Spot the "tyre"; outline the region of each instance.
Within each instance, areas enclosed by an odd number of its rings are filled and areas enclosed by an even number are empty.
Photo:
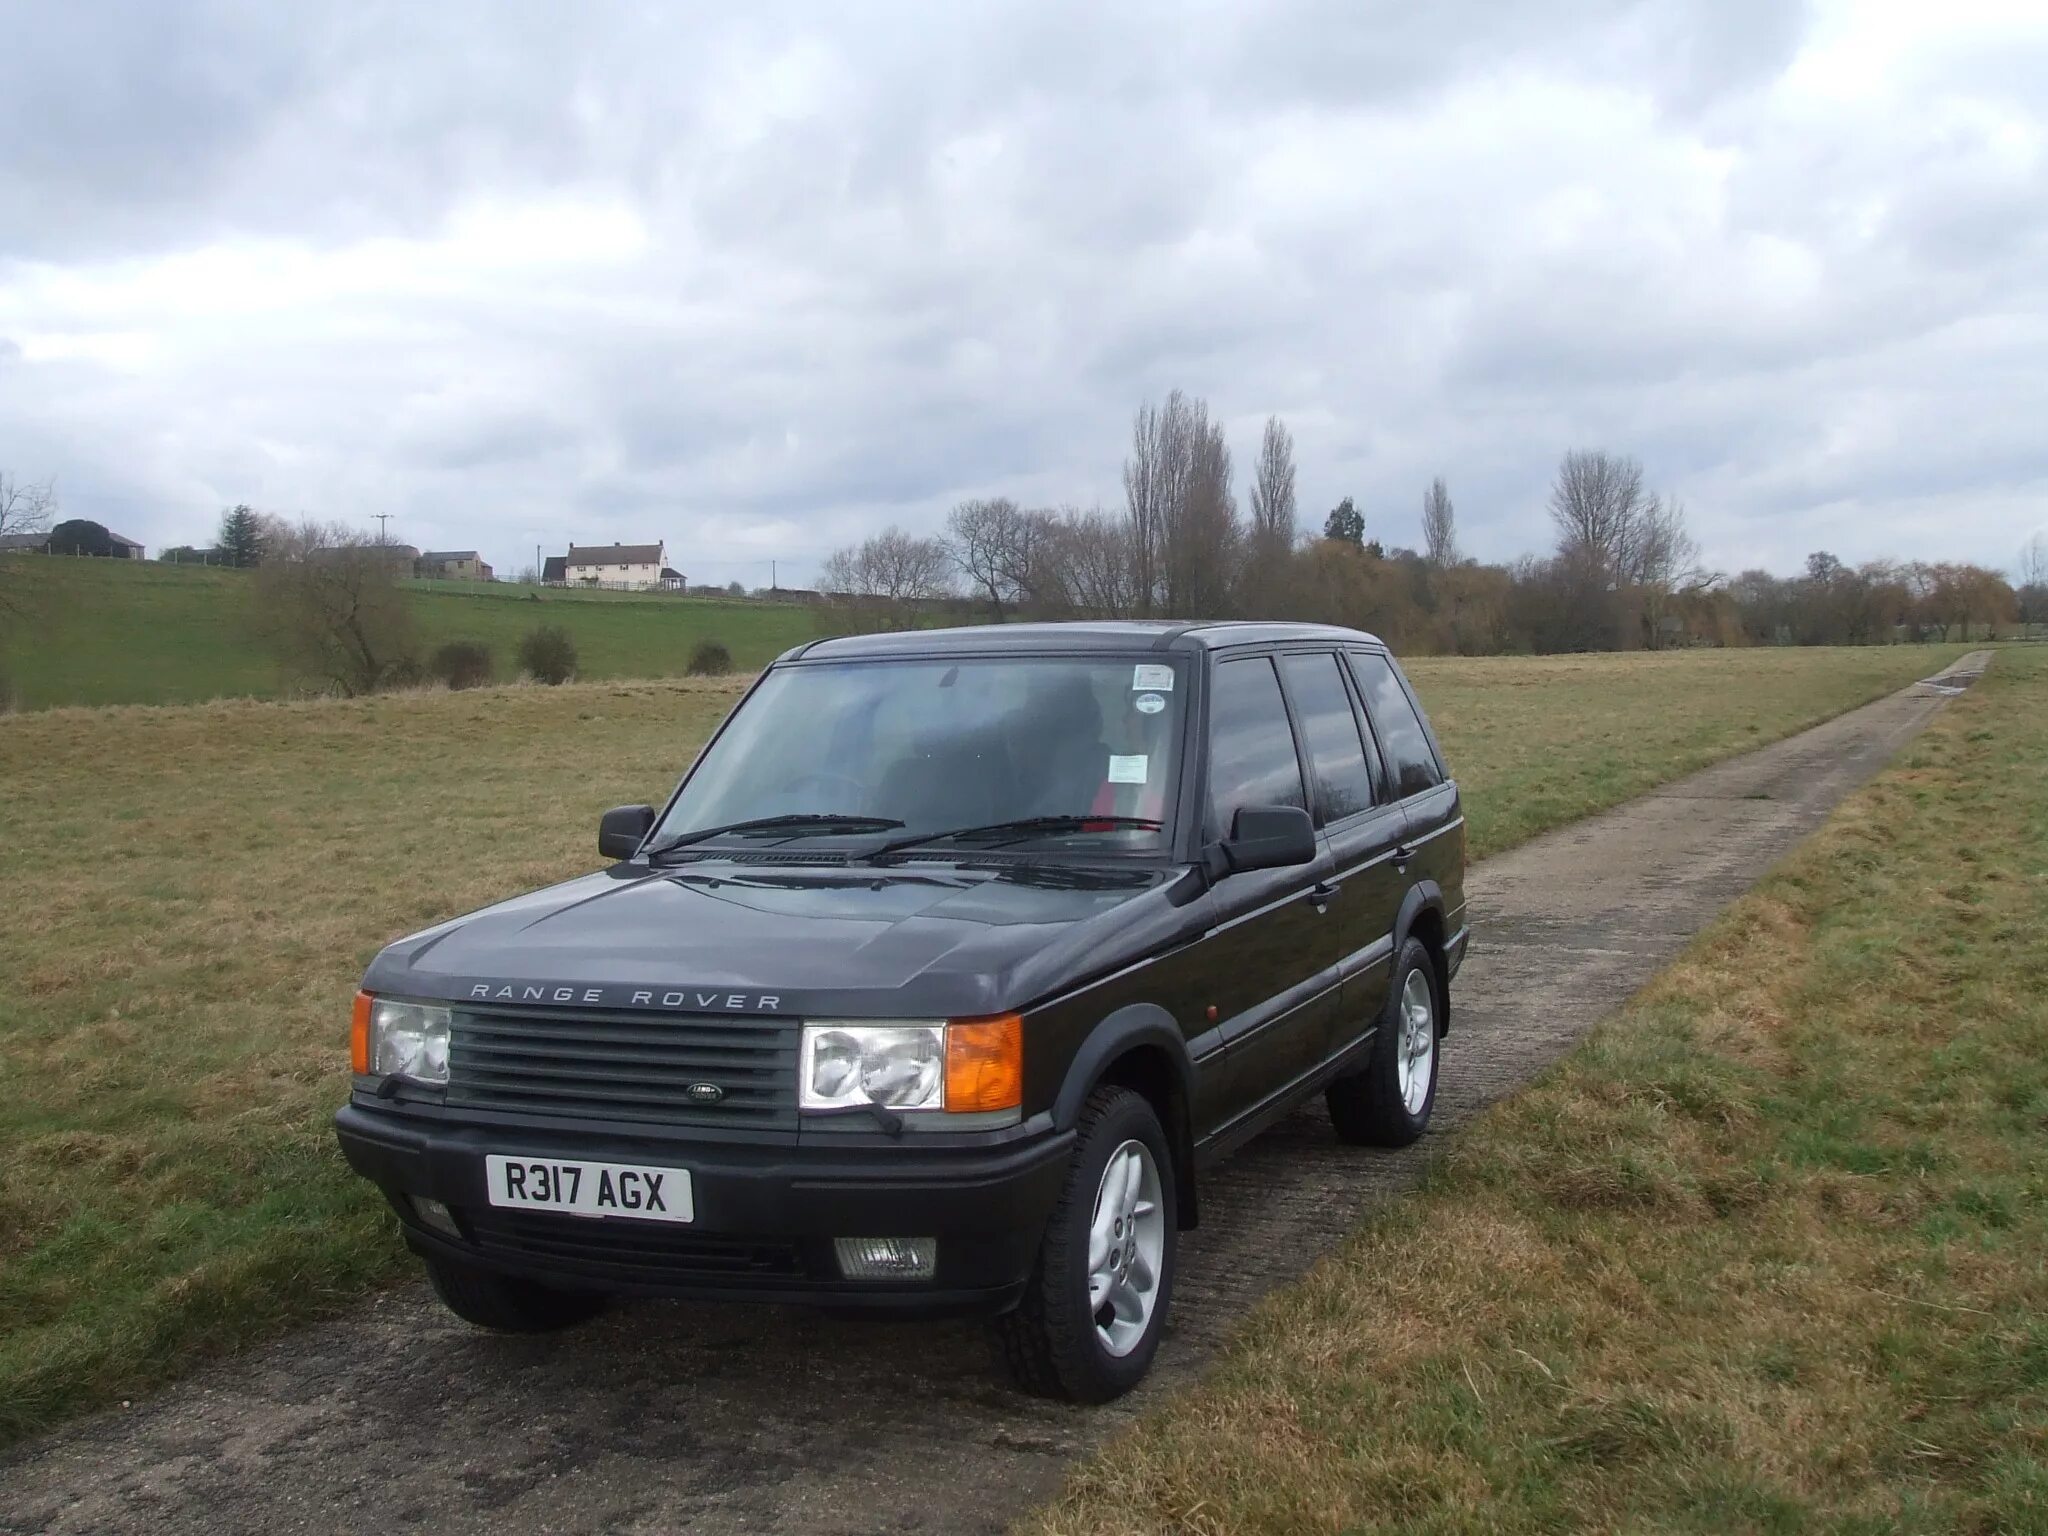
[[[1375,1032],[1365,1069],[1335,1080],[1326,1088],[1326,1101],[1333,1124],[1341,1140],[1355,1144],[1394,1147],[1410,1145],[1425,1132],[1433,1107],[1440,1054],[1442,1008],[1441,987],[1432,957],[1422,942],[1410,937],[1398,953],[1390,992]]]
[[[1177,1251],[1175,1172],[1160,1122],[1146,1099],[1126,1089],[1104,1086],[1093,1091],[1081,1113],[1077,1143],[1022,1302],[994,1324],[998,1354],[1017,1385],[1032,1394],[1086,1403],[1103,1403],[1127,1391],[1144,1377],[1156,1352],[1170,1301]]]
[[[511,1333],[537,1333],[559,1330],[586,1321],[604,1308],[605,1298],[595,1293],[565,1290],[436,1258],[425,1260],[431,1286],[446,1307],[465,1321],[482,1328]]]

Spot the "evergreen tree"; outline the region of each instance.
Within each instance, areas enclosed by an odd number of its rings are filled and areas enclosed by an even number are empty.
[[[1329,515],[1324,525],[1324,538],[1351,543],[1355,546],[1362,546],[1364,541],[1364,517],[1355,507],[1352,498],[1347,496]]]
[[[221,564],[241,568],[254,567],[260,563],[263,550],[263,534],[257,515],[247,504],[239,504],[224,512],[217,538]]]

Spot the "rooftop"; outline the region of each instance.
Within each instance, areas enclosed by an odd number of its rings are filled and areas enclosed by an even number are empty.
[[[660,543],[635,545],[615,544],[607,546],[570,546],[566,558],[566,564],[573,566],[657,565],[663,563],[663,547]]]

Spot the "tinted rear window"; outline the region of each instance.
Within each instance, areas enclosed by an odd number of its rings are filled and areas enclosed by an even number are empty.
[[[1293,653],[1283,657],[1282,666],[1307,749],[1316,790],[1316,817],[1319,825],[1342,819],[1372,806],[1372,784],[1354,710],[1334,654]]]
[[[1418,715],[1386,658],[1376,653],[1352,652],[1349,659],[1385,756],[1388,775],[1397,796],[1404,797],[1420,793],[1442,782],[1442,776]]]

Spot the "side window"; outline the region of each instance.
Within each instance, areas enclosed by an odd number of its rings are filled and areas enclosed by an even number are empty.
[[[1320,826],[1369,808],[1373,801],[1372,781],[1352,704],[1334,653],[1294,653],[1283,656],[1281,665],[1302,731],[1316,791],[1316,820]]]
[[[1373,653],[1351,652],[1348,657],[1386,758],[1387,773],[1397,797],[1403,798],[1425,791],[1443,781],[1428,739],[1413,706],[1386,657]]]
[[[1228,836],[1237,810],[1245,806],[1306,806],[1302,775],[1278,679],[1269,657],[1222,662],[1215,670],[1210,715],[1209,777],[1211,830],[1214,836]]]

